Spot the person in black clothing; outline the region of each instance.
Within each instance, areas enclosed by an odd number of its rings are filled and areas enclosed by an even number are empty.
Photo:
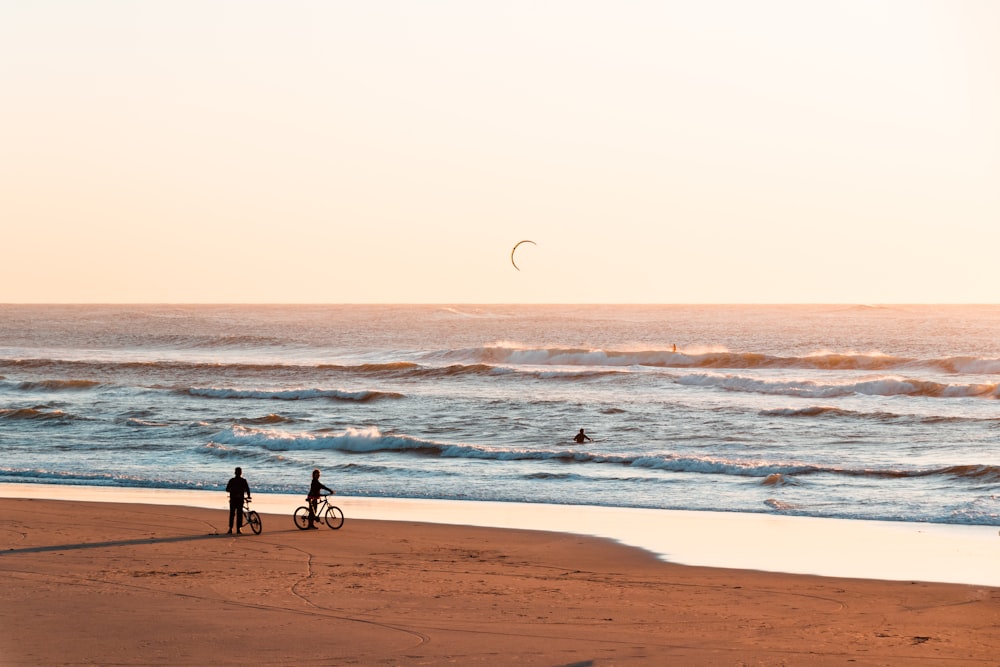
[[[575,443],[581,444],[586,441],[593,440],[585,434],[584,429],[581,428],[578,434],[573,438]]]
[[[226,490],[229,494],[229,504],[230,508],[229,517],[229,534],[233,533],[234,518],[236,521],[236,530],[237,534],[241,534],[241,528],[243,521],[244,495],[247,499],[251,499],[251,492],[247,481],[242,476],[242,471],[241,467],[236,467],[234,473],[236,475],[227,482]]]
[[[312,478],[309,493],[307,499],[309,507],[308,529],[317,529],[317,526],[314,525],[316,508],[318,504],[318,499],[322,497],[321,491],[324,490],[330,494],[334,493],[333,491],[321,483],[319,479],[320,473],[320,469],[314,469],[312,473]]]

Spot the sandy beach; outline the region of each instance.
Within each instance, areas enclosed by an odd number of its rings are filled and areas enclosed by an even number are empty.
[[[286,515],[265,514],[263,534],[226,535],[226,511],[162,505],[77,502],[0,498],[0,665],[72,664],[489,665],[611,665],[634,664],[725,665],[801,665],[999,664],[1000,589],[989,586],[836,578],[678,565],[661,561],[648,552],[604,539],[561,533],[349,518],[342,530],[298,531]]]

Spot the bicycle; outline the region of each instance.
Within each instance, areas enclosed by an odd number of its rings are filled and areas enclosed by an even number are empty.
[[[318,502],[314,518],[314,522],[325,523],[330,529],[337,530],[344,524],[344,516],[340,508],[330,504],[327,498],[330,494],[323,494]],[[293,514],[294,524],[301,530],[306,530],[309,526],[310,509],[308,505],[297,508]]]
[[[255,535],[259,535],[262,531],[262,522],[258,513],[250,509],[251,498],[244,498],[244,503],[243,522],[240,526],[241,529],[244,526],[249,525]]]

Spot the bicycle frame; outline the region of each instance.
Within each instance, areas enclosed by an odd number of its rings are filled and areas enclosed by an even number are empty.
[[[260,534],[262,530],[262,522],[258,513],[250,509],[251,498],[244,498],[243,522],[239,527],[241,528],[249,525],[254,534]]]
[[[343,512],[337,507],[329,503],[327,499],[330,493],[315,499],[315,512],[311,508],[313,499],[307,499],[308,505],[297,508],[293,514],[293,519],[297,528],[304,530],[317,523],[324,524],[334,530],[338,529],[343,525],[344,519]]]

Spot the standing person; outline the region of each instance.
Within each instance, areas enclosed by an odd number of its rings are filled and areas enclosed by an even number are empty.
[[[242,477],[242,471],[241,467],[236,467],[234,473],[234,477],[230,479],[226,486],[226,490],[229,494],[229,504],[230,508],[229,517],[229,526],[228,533],[232,534],[233,531],[234,519],[236,520],[236,531],[238,535],[242,533],[244,498],[251,499],[251,493],[247,480]]]
[[[315,513],[318,502],[318,499],[322,497],[321,491],[324,490],[331,494],[335,493],[320,482],[320,469],[314,469],[312,473],[312,478],[309,493],[307,499],[309,507],[308,529],[319,529],[314,524],[316,516]]]
[[[577,444],[581,444],[586,441],[590,441],[593,439],[586,435],[583,428],[581,428],[578,434],[575,435],[573,439]]]

